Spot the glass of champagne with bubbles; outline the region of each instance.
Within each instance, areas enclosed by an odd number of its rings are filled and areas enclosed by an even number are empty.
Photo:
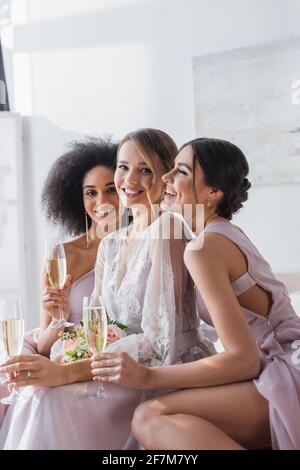
[[[22,350],[24,338],[24,321],[22,312],[21,303],[19,298],[13,298],[11,299],[2,300],[0,306],[0,326],[1,336],[4,352],[8,360],[9,359],[19,355]],[[18,391],[15,389],[9,396],[2,399],[0,403],[9,405],[22,399]]]
[[[67,269],[65,252],[63,244],[52,241],[46,241],[46,268],[49,278],[52,287],[60,290],[64,287],[66,280]],[[64,328],[69,327],[75,325],[65,320],[61,306],[59,304],[59,320],[52,325],[51,328]]]
[[[92,296],[83,298],[83,322],[85,335],[87,340],[88,346],[92,354],[100,353],[103,352],[106,346],[107,338],[107,316],[105,307],[102,300],[101,296]],[[104,389],[102,380],[95,395],[90,396],[91,399],[96,399],[101,398],[103,399],[111,397]]]

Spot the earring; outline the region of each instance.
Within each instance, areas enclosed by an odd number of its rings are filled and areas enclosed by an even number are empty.
[[[88,216],[86,210],[85,212],[85,219],[86,235],[86,247],[88,250],[89,246],[89,233],[88,220]]]

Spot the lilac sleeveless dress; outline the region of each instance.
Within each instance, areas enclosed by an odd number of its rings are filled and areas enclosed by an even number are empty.
[[[71,314],[68,320],[72,323],[79,324],[82,318],[83,302],[83,297],[91,295],[94,287],[94,270],[91,270],[76,281],[70,285],[70,306]]]
[[[259,376],[254,382],[258,390],[269,402],[270,425],[272,438],[272,448],[290,450],[300,449],[300,320],[291,305],[290,299],[284,285],[276,279],[269,265],[252,243],[240,229],[229,222],[223,221],[219,221],[210,224],[205,228],[205,232],[215,232],[223,235],[232,241],[246,257],[248,264],[248,271],[231,285],[237,297],[256,284],[272,294],[272,306],[267,317],[259,315],[246,308],[241,307],[255,338],[261,354],[261,372]],[[199,293],[197,293],[198,312],[201,319],[210,325],[213,325],[210,316]]]
[[[23,388],[21,393],[25,400],[9,406],[0,431],[0,449],[34,450],[53,449],[78,449],[82,450],[91,449],[120,449],[137,445],[131,434],[131,421],[134,410],[140,401],[141,392],[111,384],[105,385],[113,397],[107,400],[90,400],[90,395],[95,394],[98,384],[90,382],[80,382],[52,388],[30,387]],[[94,271],[90,271],[71,285],[70,292],[71,314],[69,320],[78,324],[82,317],[82,305],[83,297],[91,295],[94,285]]]

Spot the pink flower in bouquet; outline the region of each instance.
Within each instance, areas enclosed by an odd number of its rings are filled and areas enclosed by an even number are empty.
[[[63,339],[63,344],[62,349],[63,347],[63,353],[65,353],[69,351],[72,351],[75,347],[77,340],[77,338],[75,337],[70,339],[64,340]]]
[[[126,334],[122,329],[115,325],[108,325],[107,335],[107,339],[108,343],[113,343],[123,337],[127,335]]]

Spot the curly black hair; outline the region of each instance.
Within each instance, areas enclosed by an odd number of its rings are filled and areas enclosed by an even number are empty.
[[[115,171],[118,144],[112,141],[111,137],[105,138],[95,138],[89,137],[82,141],[74,141],[69,145],[70,149],[56,160],[51,168],[43,187],[41,198],[42,206],[46,214],[48,221],[56,225],[60,225],[71,236],[82,234],[85,230],[85,211],[83,202],[82,185],[84,177],[88,171],[97,166],[104,166]],[[91,225],[91,220],[88,216],[88,224]]]
[[[242,151],[235,145],[230,142],[224,140],[211,138],[197,138],[183,145],[180,150],[189,145],[193,148],[193,165],[195,168],[195,161],[198,161],[203,172],[206,184],[222,191],[224,194],[217,207],[217,211],[218,215],[227,219],[231,220],[234,213],[243,207],[243,203],[248,199],[248,194],[251,184],[247,178],[249,171],[249,166],[246,158]]]

